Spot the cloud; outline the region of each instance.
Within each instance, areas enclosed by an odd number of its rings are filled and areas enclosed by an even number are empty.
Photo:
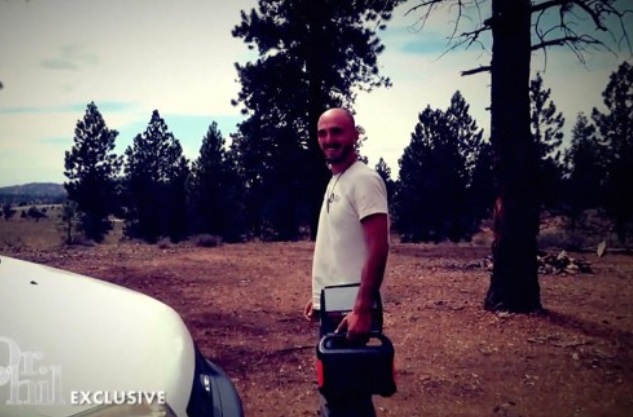
[[[449,46],[446,42],[443,42],[438,39],[429,39],[427,38],[422,40],[416,41],[410,41],[405,43],[400,47],[400,51],[407,54],[428,55],[439,56],[443,53],[446,52]]]
[[[439,56],[448,49],[449,42],[445,34],[435,31],[421,31],[408,25],[400,20],[397,20],[384,31],[379,31],[378,35],[383,44],[387,46],[388,53],[398,53],[420,55],[428,55]]]
[[[224,139],[229,143],[231,134],[236,132],[236,125],[242,120],[242,116],[224,115],[216,115],[210,114],[205,116],[162,113],[161,111],[161,116],[167,125],[168,129],[181,144],[183,148],[183,153],[190,159],[194,159],[198,157],[202,141],[208,130],[212,122],[216,122],[221,133]],[[119,134],[117,141],[117,152],[122,152],[131,144],[136,136],[145,132],[151,117],[150,112],[145,117],[134,121],[118,128]]]
[[[0,106],[0,114],[7,114],[5,115],[14,114],[24,114],[43,113],[47,112],[51,110],[43,107],[11,107],[1,108]]]
[[[52,58],[45,59],[40,62],[41,67],[46,69],[61,70],[78,70],[88,66],[92,66],[97,65],[99,61],[96,55],[86,51],[86,46],[75,44],[73,45],[67,45],[60,48],[59,56]]]
[[[79,103],[73,104],[55,106],[29,107],[0,107],[0,114],[28,114],[69,112],[74,113],[82,112],[86,110],[88,103]],[[125,102],[107,102],[95,103],[101,113],[106,112],[124,112],[133,109],[136,105],[135,103]]]
[[[56,146],[60,145],[64,145],[66,148],[72,141],[72,139],[68,136],[53,136],[51,137],[45,137],[38,139],[38,143]]]
[[[105,2],[101,0],[0,1],[0,80],[5,86],[0,92],[0,183],[12,182],[6,179],[43,180],[62,175],[64,151],[70,149],[77,121],[83,117],[88,103],[94,100],[109,128],[119,131],[117,153],[129,145],[135,135],[145,131],[153,109],[158,109],[190,159],[196,157],[209,124],[215,120],[227,141],[242,116],[229,102],[240,92],[234,62],[243,64],[255,57],[242,41],[231,36],[230,31],[240,20],[240,9],[256,8],[257,0],[234,0],[230,2],[153,0],[151,9],[145,2]],[[363,150],[373,166],[382,155],[396,174],[398,160],[408,143],[419,113],[428,105],[445,110],[453,93],[458,89],[471,106],[471,114],[488,135],[489,126],[490,76],[484,73],[462,78],[460,71],[490,64],[490,55],[474,47],[469,49],[459,48],[444,54],[455,20],[455,8],[440,7],[420,29],[420,13],[404,13],[413,6],[407,2],[398,6],[385,30],[377,33],[387,49],[377,58],[381,73],[393,81],[393,88],[358,94],[356,120],[365,128],[368,137]],[[600,94],[608,82],[608,76],[623,59],[600,53],[587,56],[587,69],[580,64],[566,47],[549,50],[546,68],[541,53],[533,54],[532,69],[542,71],[546,87],[552,89],[552,97],[567,119],[566,128],[571,128],[577,110],[589,112],[601,103]],[[480,20],[475,9],[463,23],[472,26]]]
[[[104,101],[100,102],[92,100],[103,117],[105,112],[110,113],[125,112],[133,110],[138,106],[136,103],[128,102]],[[74,112],[82,112],[86,110],[89,103],[74,104],[62,107],[64,109]]]
[[[230,30],[239,20],[239,9],[256,5],[252,0],[237,0],[229,4],[196,0],[174,3],[168,0],[156,0],[150,12],[142,2],[107,3],[95,0],[72,2],[61,0],[58,2],[31,2],[27,4],[0,4],[0,38],[4,39],[0,46],[0,73],[4,84],[2,101],[12,107],[33,107],[94,101],[131,102],[148,111],[157,108],[164,112],[205,115],[211,113],[238,113],[229,103],[239,92],[234,62],[244,62],[251,54],[241,40],[231,37]],[[72,7],[72,19],[59,9]]]
[[[61,59],[48,59],[41,62],[41,67],[49,69],[76,70],[80,68],[72,62]]]
[[[12,136],[7,136],[4,131],[1,136],[2,142],[0,157],[0,186],[20,184],[28,182],[45,181],[63,182],[64,158],[64,150],[70,149],[68,145],[63,146],[64,138],[51,136],[49,140],[44,140],[46,133],[42,131],[41,135],[31,135],[18,131]],[[72,135],[65,139],[66,144],[72,144]]]

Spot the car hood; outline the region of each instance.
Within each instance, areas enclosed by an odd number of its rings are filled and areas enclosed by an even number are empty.
[[[0,416],[27,415],[68,416],[95,406],[71,404],[71,392],[163,392],[169,405],[177,415],[186,415],[185,411],[191,391],[195,362],[194,344],[188,331],[179,315],[170,307],[150,297],[116,285],[84,276],[0,255]],[[16,397],[19,402],[32,404],[15,404]]]

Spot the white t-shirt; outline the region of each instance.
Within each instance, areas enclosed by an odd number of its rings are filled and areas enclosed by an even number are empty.
[[[360,161],[356,161],[341,174],[333,175],[327,187],[320,213],[312,270],[312,284],[313,308],[320,309],[320,293],[325,286],[357,283],[361,281],[362,269],[366,259],[367,249],[360,220],[370,215],[378,213],[388,214],[387,192],[384,182],[377,172]]]

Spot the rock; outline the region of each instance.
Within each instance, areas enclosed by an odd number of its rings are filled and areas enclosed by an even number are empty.
[[[606,240],[602,240],[598,245],[597,249],[597,253],[598,257],[602,257],[606,253],[607,243],[606,245]]]

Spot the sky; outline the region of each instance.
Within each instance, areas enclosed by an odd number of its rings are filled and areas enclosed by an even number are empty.
[[[203,0],[0,0],[0,132],[0,186],[39,182],[64,182],[64,153],[72,148],[76,122],[83,118],[88,103],[94,101],[109,127],[118,131],[116,153],[123,153],[136,135],[144,132],[154,109],[158,110],[190,159],[197,158],[203,137],[214,120],[227,140],[242,118],[239,107],[231,106],[240,89],[234,64],[253,61],[255,56],[241,39],[233,38],[230,30],[240,22],[240,11],[256,7],[257,0],[235,0],[220,2]],[[488,136],[489,74],[484,73],[463,77],[459,72],[490,63],[490,53],[476,46],[445,53],[455,16],[449,10],[437,12],[421,29],[419,22],[420,13],[406,13],[417,1],[410,1],[397,8],[379,37],[386,48],[378,60],[381,73],[391,79],[393,86],[359,94],[355,107],[357,123],[365,129],[367,138],[362,151],[373,167],[381,156],[397,175],[399,159],[410,142],[419,114],[427,107],[446,109],[453,94],[459,90],[470,105],[471,114]],[[620,53],[591,53],[583,66],[566,47],[549,50],[546,63],[542,52],[532,55],[532,71],[541,71],[546,88],[551,88],[553,101],[566,118],[566,140],[579,112],[590,114],[593,107],[601,108],[601,95],[611,74],[624,59],[632,60],[627,49]]]

